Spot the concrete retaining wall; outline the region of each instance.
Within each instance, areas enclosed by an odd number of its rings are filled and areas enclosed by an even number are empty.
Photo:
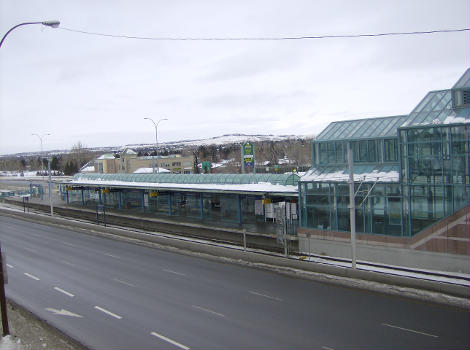
[[[424,251],[419,250],[377,245],[367,245],[357,242],[356,247],[357,260],[367,261],[377,263],[421,269],[451,272],[457,272],[470,274],[470,262],[468,256]],[[307,255],[310,247],[311,254],[321,255],[351,259],[351,244],[348,242],[329,240],[310,237],[299,236],[299,252]]]

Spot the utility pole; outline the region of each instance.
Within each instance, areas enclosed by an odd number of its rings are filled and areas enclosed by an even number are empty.
[[[351,147],[351,142],[347,142],[347,149],[349,172],[349,202],[350,216],[351,238],[352,260],[352,268],[356,270],[356,233],[355,210],[355,194],[354,183],[353,160],[353,155]]]
[[[0,261],[1,265],[0,278],[0,304],[2,320],[3,336],[6,336],[10,334],[8,320],[6,300],[5,290],[4,285],[6,282],[6,264],[4,264],[4,259],[2,254],[1,243],[0,244]]]

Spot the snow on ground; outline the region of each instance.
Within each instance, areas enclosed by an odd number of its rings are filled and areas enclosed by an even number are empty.
[[[0,342],[0,350],[22,350],[23,348],[21,344],[21,340],[19,339],[15,339],[14,341],[10,335],[6,335],[8,336],[3,337]]]

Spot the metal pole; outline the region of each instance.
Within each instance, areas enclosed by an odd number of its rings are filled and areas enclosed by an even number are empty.
[[[244,251],[246,252],[247,245],[246,242],[246,229],[243,229],[243,237]]]
[[[5,277],[4,275],[6,271],[3,270],[7,268],[6,267],[4,263],[3,265],[3,258],[1,246],[1,242],[0,245],[0,261],[2,265],[1,267],[0,276],[0,294],[1,314],[2,318],[3,336],[6,336],[10,334],[9,328],[7,311],[6,298],[4,285],[5,283]]]
[[[352,260],[352,268],[356,270],[356,233],[355,210],[355,198],[354,183],[353,160],[353,155],[351,147],[351,142],[348,142],[347,151],[348,155],[349,177],[349,202],[350,216],[351,238]]]
[[[52,217],[54,215],[53,211],[52,196],[52,191],[51,174],[51,160],[49,157],[48,162],[48,185],[49,197],[50,211]]]

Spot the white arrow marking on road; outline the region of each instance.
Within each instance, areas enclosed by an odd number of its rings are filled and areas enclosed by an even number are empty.
[[[74,317],[82,318],[82,316],[78,314],[73,313],[67,310],[63,309],[60,310],[52,308],[46,308],[45,310],[49,311],[55,314],[56,315],[60,315]]]

